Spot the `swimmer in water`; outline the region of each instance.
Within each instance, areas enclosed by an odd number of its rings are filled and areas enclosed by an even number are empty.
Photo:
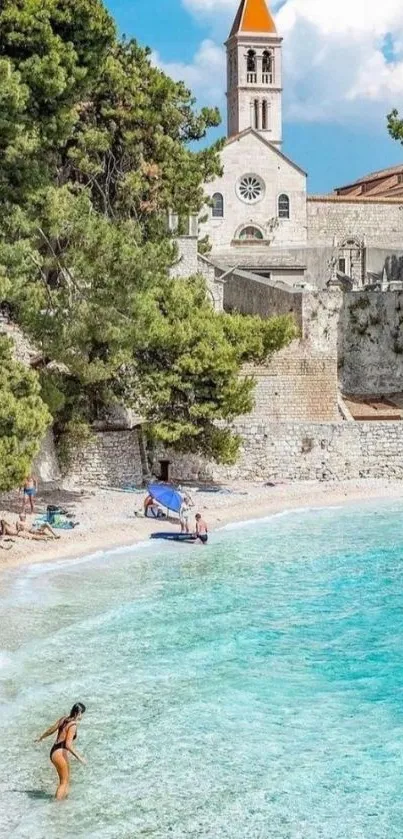
[[[208,528],[207,523],[203,520],[202,515],[198,513],[195,517],[196,521],[196,537],[203,545],[207,544],[208,540]]]
[[[85,705],[80,702],[74,705],[69,715],[61,718],[41,735],[35,742],[39,742],[57,732],[56,740],[50,752],[50,759],[58,774],[59,782],[56,793],[56,800],[62,800],[66,798],[69,792],[70,771],[69,760],[69,754],[72,754],[81,764],[86,765],[86,761],[74,748],[73,743],[77,737],[77,730],[78,724],[86,710]]]

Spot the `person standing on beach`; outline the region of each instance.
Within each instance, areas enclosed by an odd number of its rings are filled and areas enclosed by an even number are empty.
[[[72,754],[81,764],[86,765],[86,761],[74,748],[73,743],[77,737],[77,727],[86,709],[84,704],[80,702],[75,704],[71,710],[69,715],[61,718],[53,725],[44,732],[35,742],[39,743],[46,738],[57,732],[56,740],[50,752],[50,759],[58,774],[59,782],[56,792],[56,800],[62,800],[66,798],[69,792],[70,773],[69,758],[69,754]]]
[[[191,508],[194,507],[194,503],[192,499],[188,493],[182,491],[182,487],[179,487],[179,493],[181,497],[182,501],[181,506],[179,513],[179,518],[181,529],[181,533],[190,534],[190,525],[189,527]]]
[[[31,474],[26,477],[20,491],[24,492],[23,493],[23,505],[22,512],[25,513],[27,501],[29,500],[30,506],[30,511],[33,515],[35,511],[34,500],[37,493],[38,487],[38,483],[37,478]]]
[[[202,515],[198,513],[195,517],[196,521],[196,536],[199,541],[203,544],[207,544],[208,540],[208,528],[207,523],[203,520]]]
[[[181,532],[188,534],[190,533],[190,529],[189,524],[191,508],[188,497],[185,496],[183,499],[179,514],[180,520]]]

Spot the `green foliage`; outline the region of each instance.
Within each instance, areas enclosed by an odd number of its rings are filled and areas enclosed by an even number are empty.
[[[40,375],[41,391],[41,397],[47,406],[52,416],[56,416],[62,413],[66,403],[66,398],[63,390],[64,386],[64,382],[62,378],[48,373],[50,372],[46,371]]]
[[[91,100],[82,108],[80,124],[75,138],[68,151],[69,161],[73,168],[70,177],[90,187],[94,206],[108,216],[133,217],[142,221],[148,235],[161,235],[161,227],[156,222],[165,219],[165,212],[171,208],[180,214],[198,211],[204,202],[203,182],[212,178],[221,170],[218,154],[221,143],[196,153],[188,144],[203,138],[210,127],[218,125],[220,120],[218,110],[204,108],[199,114],[193,110],[194,100],[183,84],[175,82],[151,64],[149,51],[141,48],[134,41],[117,43],[110,52],[101,72]]]
[[[261,361],[296,335],[293,323],[288,317],[266,321],[253,317],[230,316],[213,312],[207,297],[204,281],[199,278],[170,281],[161,286],[150,331],[141,336],[135,357],[135,371],[139,389],[136,398],[137,403],[152,424],[154,436],[165,443],[185,451],[199,451],[227,462],[233,462],[239,441],[231,437],[230,433],[217,425],[218,421],[232,422],[238,415],[252,411],[254,383],[252,377],[239,377],[240,366],[247,361]]]
[[[234,460],[239,442],[224,425],[253,407],[253,379],[239,376],[243,362],[260,362],[291,340],[297,333],[290,318],[263,320],[214,313],[204,283],[199,277],[174,281],[169,276],[178,254],[166,222],[169,209],[181,217],[204,210],[203,183],[220,174],[220,142],[196,152],[193,144],[220,122],[217,109],[195,110],[191,93],[151,64],[150,53],[135,42],[118,39],[112,20],[98,0],[6,0],[0,11],[0,113],[0,186],[4,200],[0,206],[0,298],[10,301],[18,321],[50,363],[41,374],[42,396],[51,410],[60,439],[75,439],[116,400],[143,413],[154,438],[187,451],[199,451],[229,463]]]
[[[393,109],[387,116],[387,125],[388,131],[390,135],[393,139],[398,141],[403,144],[403,122],[397,109]]]
[[[40,442],[50,421],[50,415],[40,397],[40,386],[35,374],[13,360],[10,341],[0,335],[0,491],[8,491],[21,484],[31,467],[32,461],[39,449]]]
[[[58,167],[80,119],[80,103],[89,95],[108,52],[115,40],[115,28],[111,18],[99,0],[3,0],[0,12],[0,40],[1,46],[0,79],[0,106],[4,102],[13,119],[6,119],[7,126],[0,117],[0,150],[5,147],[5,156],[1,168],[2,199],[8,198],[12,203],[20,204],[24,196],[60,174]]]

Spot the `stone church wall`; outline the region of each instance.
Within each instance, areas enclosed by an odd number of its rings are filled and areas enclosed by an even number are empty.
[[[364,241],[366,247],[374,247],[385,248],[385,244],[391,249],[403,249],[403,203],[400,199],[342,198],[335,196],[309,196],[307,202],[308,224],[308,247],[338,247],[342,240],[349,237],[355,237]]]
[[[209,235],[214,253],[228,249],[244,226],[254,225],[260,228],[266,241],[266,248],[268,252],[272,245],[281,248],[306,245],[307,212],[306,207],[306,176],[283,157],[252,133],[233,140],[225,146],[221,154],[224,171],[223,176],[205,185],[205,193],[212,198],[214,193],[222,193],[224,200],[224,214],[222,218],[213,218],[210,210],[208,220],[201,225],[200,236]],[[265,183],[265,193],[262,200],[249,204],[239,199],[236,189],[239,178],[248,174],[255,174],[261,177]],[[290,219],[278,220],[278,224],[272,230],[273,220],[277,219],[278,211],[277,205],[279,194],[286,193],[290,199]],[[252,241],[251,248],[255,246],[261,249],[265,243]],[[234,262],[237,261],[237,245],[234,245]]]
[[[345,394],[366,395],[382,395],[403,392],[403,292],[377,292],[366,291],[358,293],[351,292],[344,294],[339,326],[339,372],[341,389]]]

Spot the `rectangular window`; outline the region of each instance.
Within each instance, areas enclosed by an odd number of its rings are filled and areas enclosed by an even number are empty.
[[[263,100],[262,105],[262,129],[267,131],[268,127],[268,104],[266,100]]]
[[[343,274],[346,274],[346,259],[344,258],[340,258],[338,261],[338,271]]]
[[[256,130],[259,130],[260,126],[259,113],[259,100],[255,100],[254,103],[254,126]]]

